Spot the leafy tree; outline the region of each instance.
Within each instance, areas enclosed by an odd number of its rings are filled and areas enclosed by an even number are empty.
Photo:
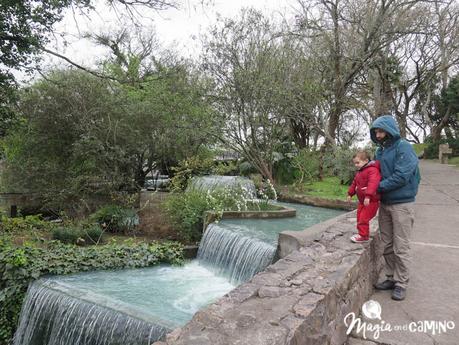
[[[448,137],[452,136],[451,130],[455,130],[456,134],[459,129],[459,75],[457,75],[450,80],[447,88],[443,89],[440,95],[433,96],[433,102],[435,111],[431,116],[432,121],[435,123],[432,131],[432,139],[434,142],[440,140],[442,130],[444,129]]]
[[[117,110],[117,103],[107,86],[106,82],[78,71],[57,71],[49,75],[48,80],[41,80],[31,87],[22,91],[19,111],[23,119],[20,127],[9,134],[4,143],[4,150],[6,158],[6,167],[3,177],[3,184],[10,192],[41,192],[51,200],[61,201],[71,195],[84,195],[86,190],[92,189],[91,185],[108,183],[119,184],[114,178],[122,174],[114,174],[120,164],[116,164],[120,158],[116,147],[109,146],[109,141],[100,143],[98,132],[105,133],[105,139],[112,138],[109,133],[113,130],[108,123],[111,113]],[[97,164],[103,153],[113,163],[103,168]],[[100,175],[96,173],[99,168],[104,169],[104,174]],[[89,143],[95,144],[88,151]],[[93,179],[94,174],[99,176],[98,180]]]
[[[8,128],[14,113],[11,109],[11,103],[14,99],[14,91],[17,87],[13,71],[30,72],[35,66],[40,57],[43,51],[61,56],[45,48],[51,36],[54,24],[62,20],[64,11],[69,8],[79,11],[90,11],[93,7],[95,0],[45,0],[41,1],[29,0],[11,0],[0,2],[0,119],[0,136]],[[123,6],[131,15],[133,8],[140,6],[160,10],[177,6],[177,2],[173,0],[169,1],[159,0],[106,0],[110,6]]]
[[[209,137],[195,128],[204,125],[211,113],[204,102],[193,78],[184,67],[167,67],[135,86],[125,85],[98,78],[77,70],[54,71],[45,79],[22,91],[19,111],[23,117],[23,124],[7,137],[4,144],[6,167],[3,176],[3,186],[9,191],[38,193],[50,206],[69,205],[80,205],[88,195],[122,190],[133,191],[143,186],[146,175],[156,169],[173,165],[188,155],[192,155],[200,146],[209,141]]]
[[[219,138],[226,146],[231,148],[251,163],[264,177],[273,181],[273,167],[276,156],[276,150],[288,135],[288,115],[293,106],[287,108],[286,105],[292,98],[289,93],[295,87],[288,85],[294,75],[292,65],[293,55],[286,43],[273,24],[260,13],[254,10],[243,10],[240,20],[223,19],[210,33],[205,43],[205,52],[202,63],[204,71],[213,81],[213,86],[209,96],[218,114],[218,120],[225,128]]]

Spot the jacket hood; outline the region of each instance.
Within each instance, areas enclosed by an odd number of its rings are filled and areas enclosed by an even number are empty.
[[[379,144],[378,140],[376,138],[375,128],[379,128],[383,130],[389,134],[393,139],[395,141],[400,138],[400,131],[397,123],[395,119],[390,115],[385,115],[377,118],[372,124],[370,128],[370,134],[371,140],[375,143]]]
[[[361,171],[369,167],[375,167],[379,169],[380,169],[380,162],[375,160],[370,160],[369,162],[360,169],[359,170]]]

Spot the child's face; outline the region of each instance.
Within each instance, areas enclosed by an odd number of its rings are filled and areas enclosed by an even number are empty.
[[[358,157],[355,157],[353,160],[354,166],[355,166],[357,170],[361,168],[370,161],[367,159],[362,159]]]

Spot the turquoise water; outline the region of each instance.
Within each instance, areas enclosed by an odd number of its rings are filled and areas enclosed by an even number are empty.
[[[221,267],[213,267],[203,260],[192,260],[181,267],[167,266],[116,271],[98,271],[51,278],[54,282],[64,285],[68,288],[80,289],[92,292],[96,297],[92,296],[97,304],[97,295],[108,297],[114,301],[125,303],[142,314],[150,315],[161,318],[169,323],[177,326],[185,324],[195,312],[216,300],[269,264],[276,250],[278,233],[284,230],[300,231],[315,224],[339,215],[344,212],[342,211],[297,204],[283,203],[277,203],[297,210],[297,217],[277,219],[229,219],[220,221],[216,226],[227,233],[220,238],[220,245],[214,248],[214,255],[222,256],[224,251],[228,250],[223,259],[218,260],[217,266],[237,266],[232,269],[238,271],[242,270],[250,272],[236,279],[232,279]],[[248,250],[258,251],[246,257]],[[231,234],[231,240],[227,237]]]
[[[249,279],[257,272],[264,269],[273,259],[277,244],[278,233],[284,230],[299,231],[345,212],[296,204],[279,203],[297,210],[297,217],[278,219],[253,219],[223,220],[217,224],[211,224],[201,243],[198,259],[190,261],[181,267],[168,266],[164,265],[150,268],[109,271],[98,271],[40,279],[30,287],[21,315],[20,325],[14,345],[57,345],[63,343],[76,343],[84,345],[118,345],[147,345],[163,337],[167,330],[184,325],[198,311],[230,291],[240,283]],[[49,337],[54,340],[47,343],[43,341]],[[107,341],[105,336],[110,336],[112,340]]]
[[[289,203],[277,202],[276,204],[296,209],[296,217],[292,218],[266,219],[226,219],[222,220],[218,223],[219,227],[236,232],[244,236],[255,238],[270,244],[277,246],[278,233],[285,230],[298,231],[303,230],[313,225],[338,216],[346,212],[344,211],[317,207],[305,205]]]
[[[283,230],[300,231],[315,224],[339,215],[344,211],[339,211],[296,204],[278,203],[282,205],[296,209],[296,217],[273,219],[224,219],[217,223],[213,223],[208,226],[200,244],[197,258],[201,264],[207,267],[218,275],[227,277],[231,283],[237,285],[251,279],[254,275],[267,267],[274,259],[277,247],[278,235]]]
[[[164,325],[176,327],[183,325],[200,309],[227,293],[235,287],[226,278],[218,276],[206,268],[200,265],[196,259],[180,267],[168,266],[162,266],[149,268],[113,271],[103,271],[83,273],[72,275],[49,278],[49,280],[68,289],[72,288],[82,291],[91,292],[91,294],[84,294],[80,298],[97,304],[99,299],[104,299],[105,304],[117,306],[120,301],[122,309],[129,306],[129,313],[142,316],[141,318],[148,321],[150,315],[165,321]]]

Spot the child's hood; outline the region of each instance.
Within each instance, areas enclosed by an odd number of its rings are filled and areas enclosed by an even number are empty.
[[[364,166],[359,170],[362,171],[367,168],[372,167],[374,167],[378,169],[379,171],[380,167],[380,162],[377,160],[372,160],[370,161]]]

